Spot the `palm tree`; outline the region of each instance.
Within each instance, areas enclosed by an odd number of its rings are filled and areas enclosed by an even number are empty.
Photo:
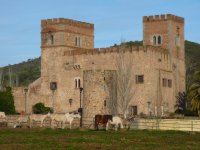
[[[191,101],[192,106],[191,110],[194,111],[198,111],[198,115],[200,116],[200,71],[195,71],[194,75],[196,83],[193,83],[189,88],[189,93],[187,97],[189,101],[190,99]]]

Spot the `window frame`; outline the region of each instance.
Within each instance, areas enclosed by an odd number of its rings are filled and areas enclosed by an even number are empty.
[[[136,75],[136,84],[143,84],[144,82],[144,75]],[[139,77],[142,77],[142,82],[139,81]]]
[[[137,106],[138,105],[132,105],[134,106],[130,106],[130,115],[136,115],[138,114],[137,111],[138,113],[137,109],[138,111]],[[135,110],[135,111],[134,112],[134,110]],[[136,114],[135,113],[136,111]]]

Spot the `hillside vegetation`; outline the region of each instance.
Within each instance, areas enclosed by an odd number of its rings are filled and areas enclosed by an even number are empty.
[[[41,76],[40,67],[41,69],[41,57],[34,59],[28,59],[25,63],[25,61],[18,64],[16,64],[0,68],[0,90],[1,90],[5,87],[10,85],[13,86],[27,86]],[[186,87],[187,91],[189,87],[194,81],[194,76],[193,78],[194,71],[200,70],[200,44],[188,41],[185,41],[185,45],[186,73]],[[130,41],[125,43],[126,46],[137,46],[142,45],[143,41]],[[115,44],[111,47],[115,46],[119,46],[120,45]],[[2,70],[2,74],[1,76],[1,72]],[[10,84],[10,80],[11,78],[11,82]]]

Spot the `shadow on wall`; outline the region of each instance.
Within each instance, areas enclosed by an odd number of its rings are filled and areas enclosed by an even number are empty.
[[[175,113],[179,113],[184,114],[186,113],[186,106],[187,96],[185,92],[181,92],[183,93],[179,92],[178,95],[177,97],[176,95],[176,105],[174,106],[175,110]]]

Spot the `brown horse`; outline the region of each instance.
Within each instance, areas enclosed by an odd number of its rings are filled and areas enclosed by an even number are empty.
[[[105,132],[106,131],[106,127],[108,120],[111,120],[112,122],[112,115],[99,115],[99,114],[95,116],[95,129],[96,127],[98,132],[98,127],[99,123],[100,123],[104,124],[105,128]]]

